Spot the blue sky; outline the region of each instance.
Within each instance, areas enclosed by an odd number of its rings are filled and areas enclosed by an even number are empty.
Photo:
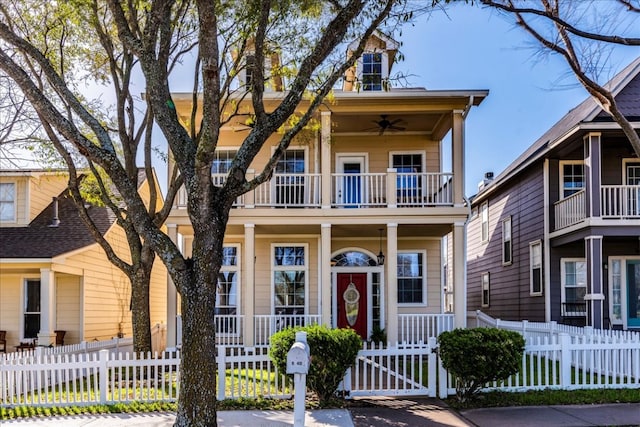
[[[447,9],[447,14],[439,10],[429,17],[422,17],[414,27],[404,27],[401,39],[405,61],[395,65],[394,70],[412,74],[409,86],[422,86],[428,89],[488,89],[490,94],[480,106],[471,110],[466,123],[466,193],[471,196],[477,192],[477,185],[487,171],[493,171],[496,176],[530,145],[565,114],[588,96],[573,76],[563,58],[554,55],[542,61],[533,58],[538,47],[525,31],[515,27],[512,20],[488,9],[460,4]],[[603,75],[605,81],[630,63],[640,52],[639,47],[629,48],[618,48]]]

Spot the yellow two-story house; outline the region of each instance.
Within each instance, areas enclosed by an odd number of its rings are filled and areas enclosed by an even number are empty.
[[[0,331],[5,331],[7,352],[15,350],[20,344],[45,346],[59,344],[74,344],[79,342],[109,339],[118,336],[131,336],[130,283],[126,275],[111,263],[79,217],[78,211],[67,190],[68,175],[67,171],[35,170],[0,170]],[[100,231],[122,259],[130,260],[129,250],[124,232],[115,222],[115,217],[107,207],[89,206],[88,212]],[[160,261],[154,264],[150,295],[151,324],[165,323],[166,319],[166,270]],[[140,193],[148,195],[148,181],[140,173]]]
[[[316,114],[319,131],[297,136],[280,160],[270,181],[238,199],[231,213],[225,237],[225,256],[218,282],[217,304],[217,341],[248,345],[266,343],[270,334],[284,326],[314,323],[353,328],[365,339],[384,336],[391,341],[422,340],[442,327],[463,326],[466,318],[464,230],[470,209],[464,197],[465,118],[489,93],[485,90],[427,90],[423,88],[390,88],[389,77],[399,44],[379,33],[370,40],[364,54],[346,74],[343,85]],[[212,172],[214,183],[223,182],[231,162],[251,125],[241,119],[222,128]],[[171,235],[189,257],[193,232],[186,209],[186,194],[180,195],[166,224]],[[172,284],[168,288],[168,343],[180,344],[179,299]],[[279,141],[275,134],[256,158],[249,175],[260,171]],[[172,94],[179,115],[187,122],[192,108],[192,94]],[[280,81],[267,87],[264,97],[267,104],[275,105],[285,96]],[[442,237],[450,235],[451,261],[445,262]],[[443,153],[450,152],[451,164],[445,166]]]

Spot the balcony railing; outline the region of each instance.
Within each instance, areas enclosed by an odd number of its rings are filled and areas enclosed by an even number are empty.
[[[331,187],[330,199],[325,202],[333,208],[413,207],[453,206],[453,173],[397,173],[393,168],[384,173],[361,173],[357,174],[341,173],[332,173],[330,183]],[[238,208],[270,207],[275,208],[319,208],[323,205],[322,194],[322,176],[318,174],[274,174],[270,181],[261,185],[251,192],[239,197],[233,205]],[[178,193],[175,207],[184,209],[187,205],[187,194],[183,186]],[[212,176],[214,185],[223,185],[227,175],[216,174]]]
[[[584,189],[574,194],[559,201],[554,204],[555,222],[555,229],[558,230],[578,223],[584,220],[586,216],[585,191]]]
[[[640,219],[640,185],[601,185],[601,214],[603,218],[632,219]]]

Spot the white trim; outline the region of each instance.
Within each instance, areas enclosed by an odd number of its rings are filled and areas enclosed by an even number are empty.
[[[529,242],[529,274],[530,296],[542,296],[545,285],[544,283],[540,283],[540,292],[534,292],[533,287],[533,254],[532,247],[538,245],[539,245],[541,253],[540,256],[540,270],[541,268],[540,277],[540,281],[542,282],[544,278],[544,274],[543,270],[544,262],[543,263],[544,256],[542,242],[540,239]]]
[[[309,315],[309,245],[307,242],[301,243],[273,242],[270,246],[270,283],[271,290],[270,307],[271,315],[275,315],[275,286],[274,275],[275,271],[289,270],[302,271],[305,273],[304,278],[305,293],[304,300],[304,313],[299,313],[301,316],[302,314]],[[288,266],[277,266],[280,268],[275,268],[275,247],[304,247],[304,266]]]
[[[422,264],[422,279],[423,301],[420,303],[402,303],[398,301],[398,307],[428,307],[428,296],[427,292],[428,288],[427,279],[428,268],[427,251],[424,249],[405,249],[401,250],[398,250],[396,256],[402,254],[414,254],[419,253],[423,255]],[[399,280],[400,277],[396,274],[396,280]],[[398,287],[396,283],[396,292],[398,292]]]
[[[559,187],[559,200],[562,200],[569,196],[564,196],[564,165],[577,164],[581,164],[583,167],[583,182],[584,186],[581,188],[586,189],[586,180],[587,178],[585,172],[586,172],[585,163],[584,159],[581,160],[563,160],[559,161],[559,179],[558,183]]]

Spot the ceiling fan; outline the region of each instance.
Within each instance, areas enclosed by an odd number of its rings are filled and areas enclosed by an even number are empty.
[[[382,135],[385,131],[389,130],[394,131],[403,131],[407,128],[401,126],[397,126],[397,124],[402,123],[403,119],[399,118],[391,120],[388,119],[388,115],[382,114],[380,120],[371,120],[378,126],[364,130],[372,130],[379,129],[378,135]]]

